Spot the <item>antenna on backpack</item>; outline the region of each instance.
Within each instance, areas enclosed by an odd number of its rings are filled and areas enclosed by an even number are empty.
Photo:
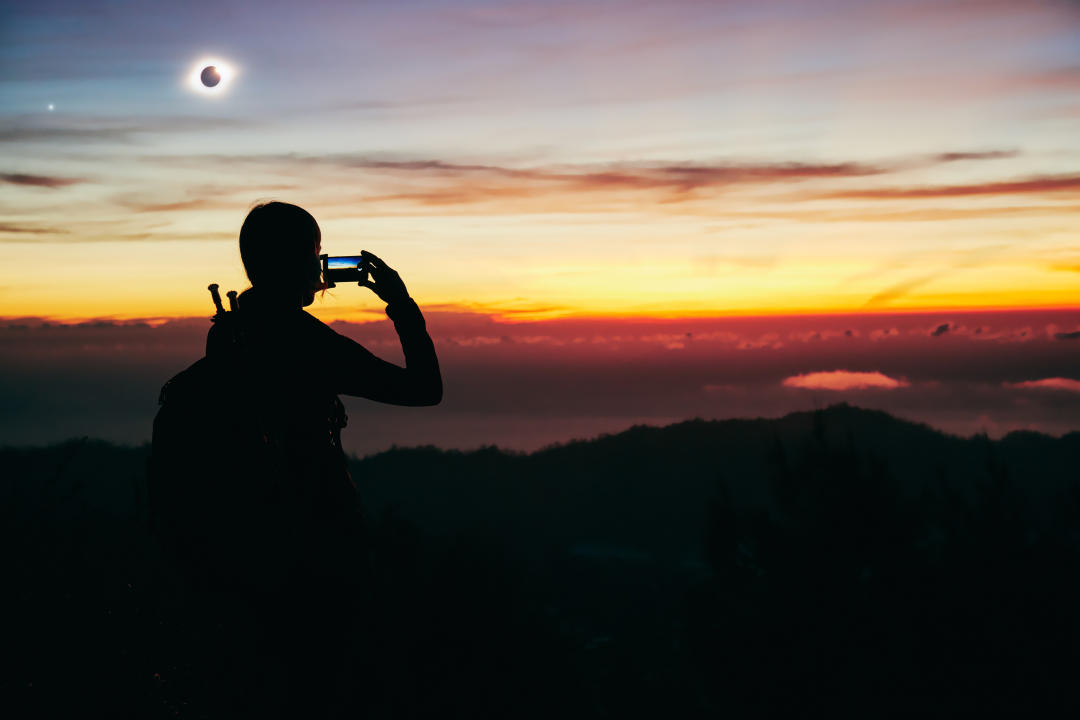
[[[219,292],[219,284],[213,283],[208,286],[208,290],[210,291],[218,316],[222,316],[225,312]]]

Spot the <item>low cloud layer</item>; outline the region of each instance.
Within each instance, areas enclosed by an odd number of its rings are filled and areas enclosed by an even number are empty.
[[[665,424],[693,417],[715,418],[773,416],[839,401],[874,407],[960,434],[1032,429],[1058,434],[1080,429],[1079,344],[1054,339],[1063,329],[1075,327],[1074,312],[834,315],[830,316],[653,319],[567,318],[529,322],[446,305],[424,311],[438,350],[446,387],[443,404],[435,408],[398,408],[346,397],[350,420],[345,436],[349,450],[365,455],[395,445],[431,444],[465,448],[493,444],[522,449],[624,429],[636,423]],[[107,321],[65,326],[28,318],[0,323],[0,444],[46,443],[81,434],[132,443],[148,440],[160,384],[201,356],[209,323],[205,318],[120,324]],[[382,318],[370,323],[332,323],[333,327],[391,362],[403,362],[393,324]],[[947,323],[953,329],[935,338],[930,331]]]

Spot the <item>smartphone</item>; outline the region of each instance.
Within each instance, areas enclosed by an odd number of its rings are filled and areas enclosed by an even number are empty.
[[[366,278],[366,272],[360,271],[360,266],[363,260],[362,256],[337,256],[321,255],[320,259],[322,266],[322,278],[327,288],[333,288],[337,282],[359,282]]]

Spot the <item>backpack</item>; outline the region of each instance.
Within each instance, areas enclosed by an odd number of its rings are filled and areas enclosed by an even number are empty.
[[[252,380],[234,291],[229,293],[231,311],[224,310],[215,284],[209,287],[217,310],[207,337],[206,355],[165,383],[158,397],[159,408],[154,419],[149,474],[150,527],[167,561],[193,585],[213,589],[274,590],[310,560],[311,530],[320,520],[311,504],[309,488],[302,486],[307,478],[298,478],[280,431],[274,428],[268,402]],[[330,472],[348,475],[345,454],[341,451],[340,432],[347,421],[341,401],[333,395],[326,412],[330,436],[322,461]]]

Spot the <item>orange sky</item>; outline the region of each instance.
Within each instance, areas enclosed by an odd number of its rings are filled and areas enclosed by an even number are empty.
[[[244,288],[235,238],[247,209],[270,197],[303,205],[317,217],[332,255],[372,250],[398,269],[422,306],[467,309],[510,317],[599,316],[690,316],[1080,305],[1080,102],[1080,14],[1074,4],[898,1],[836,3],[827,14],[806,3],[676,3],[622,5],[532,2],[357,5],[332,3],[252,18],[216,3],[213,27],[194,20],[200,13],[133,2],[94,12],[80,3],[28,5],[8,10],[3,23],[0,135],[0,316],[60,319],[206,316],[208,283]],[[372,294],[342,287],[313,310],[324,319],[360,319],[381,312]],[[235,70],[213,93],[192,91],[191,71],[211,54]]]

